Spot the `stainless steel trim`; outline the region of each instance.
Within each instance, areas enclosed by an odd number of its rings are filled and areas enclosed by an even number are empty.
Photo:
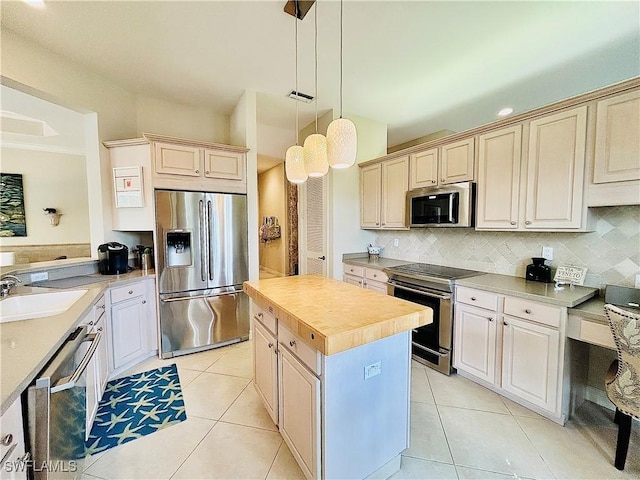
[[[395,288],[396,288],[416,293],[423,294],[443,300],[451,300],[451,294],[445,294],[439,291],[425,288],[421,287],[410,288],[401,284],[392,282],[387,282]]]
[[[207,232],[209,232],[209,235],[207,235],[207,241],[206,248],[208,260],[208,277],[211,282],[214,278],[214,266],[213,264],[214,252],[212,251],[213,247],[213,242],[211,242],[209,237],[213,231],[212,218],[212,204],[211,200],[207,200],[206,205],[207,203],[206,217],[205,215],[206,220]]]
[[[16,442],[10,447],[2,458],[2,459],[0,462],[0,464],[4,464],[5,460],[10,456],[18,445],[18,443]]]
[[[95,333],[93,334],[86,335],[84,341],[90,341],[91,345],[78,366],[71,376],[65,378],[63,383],[59,383],[50,388],[50,393],[54,393],[69,389],[74,387],[84,373],[89,363],[92,359],[99,345],[102,334],[100,333]]]
[[[242,287],[230,286],[231,287],[226,287],[201,291],[184,292],[180,292],[172,294],[160,294],[159,297],[160,301],[167,302],[179,301],[203,298],[208,298],[216,296],[219,296],[236,294],[243,291]]]
[[[432,349],[426,347],[415,342],[412,342],[412,345],[419,349],[442,358],[449,356],[449,352],[447,351],[443,352],[439,352]]]

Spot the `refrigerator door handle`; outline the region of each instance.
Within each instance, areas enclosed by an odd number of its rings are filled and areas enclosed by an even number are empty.
[[[208,250],[207,245],[205,225],[206,225],[204,217],[205,216],[204,201],[200,200],[199,203],[199,226],[201,255],[200,258],[201,280],[206,282],[207,278],[206,270],[207,268],[207,256]]]
[[[212,243],[209,239],[210,239],[213,231],[212,218],[212,204],[211,200],[207,200],[207,222],[208,242],[207,246],[208,268],[208,272],[209,280],[213,282],[213,274],[214,270],[213,265],[213,252],[211,251]]]
[[[163,302],[172,302],[199,299],[217,297],[241,293],[244,291],[241,289],[234,290],[212,294],[211,293],[207,294],[194,295],[190,296],[171,297],[167,297],[163,298],[161,295],[160,300]]]

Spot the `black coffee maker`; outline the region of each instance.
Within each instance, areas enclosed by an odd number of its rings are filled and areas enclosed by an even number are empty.
[[[526,280],[535,281],[546,283],[551,283],[551,271],[550,267],[544,264],[546,259],[541,257],[532,257],[533,264],[527,265],[526,270]]]
[[[126,273],[128,270],[128,246],[116,242],[109,242],[98,246],[98,264],[99,272],[104,275],[112,275]]]

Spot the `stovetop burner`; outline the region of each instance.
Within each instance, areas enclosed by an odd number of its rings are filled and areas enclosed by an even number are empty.
[[[387,269],[395,272],[402,273],[402,272],[417,275],[421,275],[429,277],[434,277],[451,280],[454,280],[478,275],[482,273],[477,271],[449,267],[437,265],[418,263],[401,265]]]

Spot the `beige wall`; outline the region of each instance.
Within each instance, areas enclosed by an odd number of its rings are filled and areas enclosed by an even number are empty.
[[[27,237],[0,237],[0,246],[5,252],[13,245],[25,245],[79,243],[90,243],[88,206],[86,201],[87,195],[85,156],[6,148],[2,148],[2,172],[23,174],[24,199],[27,233]],[[58,226],[53,227],[43,211],[45,207],[56,208],[62,215]]]
[[[277,216],[281,229],[282,237],[265,243],[261,241],[259,253],[260,259],[260,267],[271,273],[286,275],[288,262],[288,239],[286,230],[287,220],[287,199],[286,180],[284,164],[282,163],[258,175],[258,198],[259,216],[258,229],[264,217]]]

